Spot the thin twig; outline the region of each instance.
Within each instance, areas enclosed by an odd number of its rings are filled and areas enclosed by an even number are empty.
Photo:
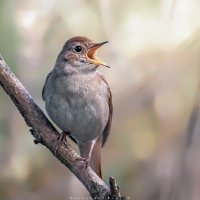
[[[126,200],[126,197],[125,196],[121,196],[119,189],[119,187],[116,182],[114,178],[112,177],[110,177],[109,180],[111,194],[110,197],[111,200]]]

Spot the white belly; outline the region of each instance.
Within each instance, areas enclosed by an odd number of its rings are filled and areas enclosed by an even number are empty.
[[[93,96],[88,97],[87,94],[80,94],[69,96],[66,98],[61,97],[60,94],[55,93],[50,100],[46,102],[47,111],[52,120],[64,131],[69,131],[72,136],[76,139],[82,141],[87,140],[92,140],[102,133],[107,123],[109,114],[109,110],[108,105],[105,98],[104,99],[99,95],[97,94]]]

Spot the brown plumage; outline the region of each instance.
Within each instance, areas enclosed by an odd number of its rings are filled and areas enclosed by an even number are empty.
[[[44,86],[42,95],[45,102],[47,111],[52,120],[65,132],[69,134],[77,144],[79,148],[81,157],[83,158],[84,162],[88,163],[97,174],[102,178],[101,167],[101,149],[106,142],[109,135],[111,124],[113,110],[112,103],[112,97],[110,89],[102,74],[97,71],[97,68],[101,65],[108,67],[106,64],[97,58],[96,53],[98,48],[108,42],[99,43],[95,43],[87,38],[78,36],[70,39],[64,44],[63,48],[57,58],[55,66],[52,71],[48,75]]]

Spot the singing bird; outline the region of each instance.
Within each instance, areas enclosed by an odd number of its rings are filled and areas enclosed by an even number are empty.
[[[67,40],[57,58],[54,68],[48,75],[45,82],[42,93],[43,100],[45,101],[47,113],[53,121],[65,134],[70,136],[77,144],[80,151],[80,155],[86,163],[88,163],[95,172],[102,178],[101,165],[101,149],[106,142],[110,131],[113,109],[111,92],[107,82],[101,73],[97,70],[99,66],[109,67],[97,57],[97,49],[108,42],[95,43],[86,37],[77,36]]]

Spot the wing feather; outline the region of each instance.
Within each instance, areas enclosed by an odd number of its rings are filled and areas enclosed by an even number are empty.
[[[102,147],[104,146],[107,140],[110,133],[112,119],[113,111],[112,96],[111,91],[107,82],[103,76],[103,74],[102,76],[99,72],[99,75],[103,82],[107,85],[108,93],[108,100],[109,112],[109,116],[108,121],[103,132],[103,136]]]

